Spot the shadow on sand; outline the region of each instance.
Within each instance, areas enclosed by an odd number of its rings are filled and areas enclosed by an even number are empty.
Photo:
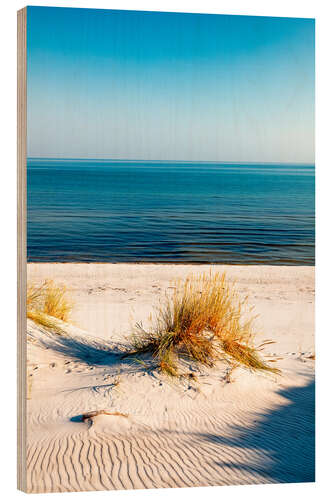
[[[217,434],[203,433],[195,437],[215,445],[241,448],[257,453],[258,459],[254,464],[230,463],[216,461],[215,463],[223,468],[231,468],[247,474],[259,475],[269,482],[285,483],[308,482],[315,482],[315,383],[312,379],[306,386],[280,390],[278,393],[288,400],[287,404],[279,406],[264,414],[258,416],[256,425],[252,428],[237,426],[232,427],[232,437],[225,437]]]
[[[309,379],[307,385],[278,390],[278,394],[285,398],[285,403],[277,406],[271,410],[257,415],[254,427],[243,427],[235,424],[231,428],[231,433],[227,436],[217,430],[216,433],[190,433],[193,445],[199,448],[208,444],[214,448],[214,457],[225,457],[224,448],[228,447],[237,448],[244,451],[248,450],[253,458],[252,463],[248,461],[242,463],[241,459],[237,462],[231,462],[215,459],[215,464],[225,471],[229,469],[238,470],[241,475],[255,476],[265,482],[286,483],[309,482],[315,481],[315,383],[314,379]],[[74,336],[61,336],[50,334],[38,339],[40,344],[65,356],[69,356],[80,362],[103,366],[124,367],[129,371],[134,372],[145,371],[143,367],[134,364],[130,358],[124,358],[125,346],[117,343],[96,339]],[[72,421],[79,422],[82,416],[76,416]]]
[[[43,329],[41,336],[36,337],[39,346],[45,349],[51,349],[57,353],[70,358],[74,361],[96,366],[109,366],[117,369],[121,368],[125,368],[127,372],[133,373],[145,371],[145,368],[136,363],[134,358],[128,355],[128,345],[118,342],[112,342],[105,339],[100,339],[87,335],[85,336],[65,334],[67,335],[58,335]]]

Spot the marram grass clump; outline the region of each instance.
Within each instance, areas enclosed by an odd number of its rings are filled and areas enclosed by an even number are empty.
[[[73,303],[69,296],[67,289],[64,285],[55,284],[52,280],[47,280],[40,284],[28,284],[27,289],[27,317],[37,323],[57,333],[63,333],[59,320],[67,323],[73,308]]]
[[[165,299],[157,310],[156,316],[151,329],[144,329],[141,324],[137,324],[131,340],[131,348],[130,355],[149,353],[162,372],[171,376],[180,376],[180,361],[193,361],[208,367],[213,367],[219,361],[223,360],[234,365],[240,365],[250,369],[278,373],[278,369],[272,367],[260,357],[259,352],[263,347],[272,341],[263,341],[259,346],[255,346],[255,334],[252,329],[252,325],[255,318],[247,306],[247,299],[240,300],[233,285],[227,282],[225,273],[203,273],[197,277],[191,275],[183,281],[176,282],[172,294],[165,294]]]

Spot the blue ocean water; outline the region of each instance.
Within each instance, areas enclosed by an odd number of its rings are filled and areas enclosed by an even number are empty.
[[[189,262],[204,263],[313,265],[315,258],[315,170],[313,165],[287,165],[144,162],[121,161],[29,159],[27,172],[28,190],[28,261],[95,262]]]

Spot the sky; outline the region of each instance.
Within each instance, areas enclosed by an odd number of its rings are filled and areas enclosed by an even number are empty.
[[[28,7],[27,65],[28,129],[28,156],[54,158],[93,158],[182,161],[314,163],[315,25],[312,19],[192,14],[38,7]]]

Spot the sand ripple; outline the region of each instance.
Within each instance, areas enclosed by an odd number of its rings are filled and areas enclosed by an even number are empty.
[[[160,414],[150,414],[147,425],[125,416],[98,415],[89,422],[75,424],[81,429],[78,433],[74,427],[43,439],[32,439],[28,446],[28,492],[42,492],[177,487],[314,481],[314,383],[310,378],[305,385],[278,391],[279,404],[272,404],[272,398],[247,398],[247,403],[239,396],[230,407],[223,410],[223,400],[214,405],[208,404],[205,409],[198,404],[190,411],[178,411],[163,419]]]

